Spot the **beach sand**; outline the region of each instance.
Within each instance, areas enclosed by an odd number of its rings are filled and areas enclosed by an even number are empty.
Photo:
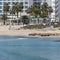
[[[46,30],[42,29],[22,29],[18,30],[14,29],[9,30],[9,26],[0,26],[0,35],[6,35],[19,36],[29,36],[27,35],[35,33],[39,34],[39,33],[43,34],[47,33],[45,34],[52,33],[50,34],[54,33],[55,35],[55,33],[60,34],[60,30],[56,29],[55,30],[51,30],[45,29]],[[17,25],[16,27],[18,27]],[[20,27],[20,26],[19,25],[19,27]],[[13,28],[13,27],[12,26],[12,28]],[[59,36],[60,36],[60,35],[59,34]]]

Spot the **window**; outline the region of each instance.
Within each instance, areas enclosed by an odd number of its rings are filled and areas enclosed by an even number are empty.
[[[28,2],[25,2],[25,4],[28,4]]]
[[[2,13],[2,10],[0,10],[0,13]]]
[[[32,0],[35,1],[37,0]]]
[[[5,1],[7,0],[2,0]]]
[[[2,2],[0,2],[0,5],[2,5]]]
[[[28,6],[25,6],[25,8],[28,8]]]
[[[2,6],[0,6],[0,9],[2,9]]]

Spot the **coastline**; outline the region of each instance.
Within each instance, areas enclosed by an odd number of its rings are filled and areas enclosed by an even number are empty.
[[[0,37],[1,35],[6,36],[21,36],[32,37],[60,37],[60,31],[44,31],[32,30],[27,29],[27,30],[22,29],[20,30],[0,30]],[[57,34],[59,35],[52,35],[48,36],[48,35],[45,36],[45,34]],[[38,35],[38,34],[42,34],[44,36]],[[33,34],[37,34],[37,35],[33,35]],[[30,34],[32,35],[29,35]]]
[[[46,30],[42,29],[22,29],[18,30],[14,29],[15,30],[11,29],[13,30],[9,30],[9,26],[0,26],[0,35],[13,36],[23,36],[36,37],[48,37],[46,36],[51,37],[60,37],[60,30],[56,29],[52,30],[44,29]],[[16,28],[21,26],[15,26]],[[34,36],[34,34],[35,34],[35,35]]]

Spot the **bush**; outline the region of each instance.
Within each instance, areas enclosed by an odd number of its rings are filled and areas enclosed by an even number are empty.
[[[29,24],[29,20],[28,16],[22,16],[22,20],[23,26],[25,24]]]
[[[22,27],[25,29],[41,29],[47,27],[42,24],[38,24],[40,25],[29,25]]]
[[[59,23],[58,25],[54,25],[54,28],[59,27],[60,27]]]

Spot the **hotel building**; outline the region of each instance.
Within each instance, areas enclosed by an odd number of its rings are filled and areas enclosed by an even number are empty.
[[[56,19],[60,21],[60,0],[56,0],[55,3],[55,14],[56,12],[55,17],[58,18]]]
[[[26,9],[32,5],[33,3],[38,2],[36,3],[41,3],[41,0],[0,0],[0,15],[3,14],[3,7],[4,3],[8,3],[10,7],[11,6],[13,6],[11,5],[15,2],[21,3],[22,1],[23,5],[23,11],[21,12],[25,13]]]
[[[23,11],[24,14],[26,10],[30,5],[31,7],[32,1],[28,0],[0,0],[0,15],[3,14],[3,7],[4,3],[8,3],[11,8],[12,4],[16,2],[21,3],[22,1],[23,4],[23,8],[24,6]]]
[[[3,13],[3,5],[4,3],[8,3],[10,7],[11,6],[12,6],[13,3],[16,2],[20,3],[21,1],[23,4],[23,8],[22,13],[27,13],[24,11],[26,11],[28,7],[30,7],[33,3],[37,3],[36,2],[41,4],[42,3],[45,1],[51,6],[52,6],[53,10],[53,13],[51,15],[52,20],[56,20],[55,19],[57,16],[60,20],[60,0],[0,0],[0,15],[4,14]]]
[[[53,13],[51,15],[51,19],[52,23],[54,20],[55,22],[56,12],[55,13],[56,9],[55,5],[56,7],[55,0],[51,0],[47,3],[53,8]]]
[[[60,20],[60,0],[46,0],[49,5],[52,6],[53,10],[53,13],[51,15],[52,21],[56,21],[59,22]]]

